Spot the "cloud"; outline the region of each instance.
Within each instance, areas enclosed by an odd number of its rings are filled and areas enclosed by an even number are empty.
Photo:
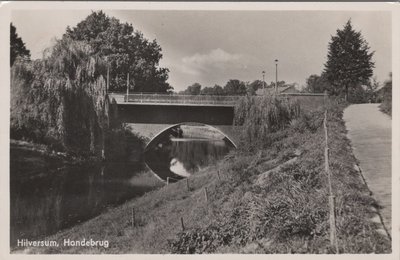
[[[220,70],[225,70],[230,69],[247,67],[246,60],[245,56],[241,54],[232,54],[225,51],[222,49],[219,48],[212,50],[208,53],[202,54],[197,53],[191,56],[187,56],[182,58],[182,66],[179,66],[182,72],[193,75],[198,75],[204,72],[217,69]]]

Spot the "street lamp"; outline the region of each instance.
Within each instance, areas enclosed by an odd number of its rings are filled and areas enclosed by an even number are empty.
[[[263,71],[262,70],[263,81],[263,85],[264,93],[264,95],[266,91],[265,88],[265,73],[267,72]]]
[[[276,76],[275,89],[275,93],[277,93],[277,88],[278,90],[277,86],[278,88],[278,59],[275,59],[276,71]]]

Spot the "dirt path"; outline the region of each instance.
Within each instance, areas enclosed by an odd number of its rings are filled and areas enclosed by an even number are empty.
[[[386,227],[391,231],[391,140],[391,118],[379,110],[378,104],[359,104],[352,105],[345,109],[344,114],[344,118],[348,132],[348,136],[351,141],[355,156],[359,161],[365,178],[370,189],[375,197],[383,208],[381,211]]]

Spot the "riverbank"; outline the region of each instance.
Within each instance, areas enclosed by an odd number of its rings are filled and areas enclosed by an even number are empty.
[[[271,144],[268,149],[255,152],[239,150],[232,152],[216,165],[208,167],[188,179],[177,182],[147,193],[86,222],[46,238],[59,242],[59,247],[37,247],[17,249],[16,253],[63,253],[67,254],[90,253],[120,254],[125,253],[333,253],[329,243],[329,216],[327,178],[324,172],[324,135],[322,126],[323,110],[295,119],[288,128],[270,135]],[[336,197],[337,233],[340,253],[391,253],[391,242],[378,230],[377,225],[369,220],[376,212],[377,202],[372,198],[354,166],[356,162],[351,149],[342,117],[343,107],[330,107],[328,114],[329,139],[333,192]],[[63,246],[63,240],[77,240],[109,241],[109,247],[81,247]],[[134,212],[134,226],[131,220]]]

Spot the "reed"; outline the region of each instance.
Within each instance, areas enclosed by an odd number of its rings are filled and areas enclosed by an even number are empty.
[[[300,116],[300,106],[298,101],[280,97],[273,95],[267,95],[262,97],[247,96],[242,98],[237,104],[235,108],[235,117],[234,124],[236,125],[243,126],[242,137],[241,139],[244,143],[244,147],[257,147],[260,145],[264,145],[268,143],[268,134],[284,128],[290,124],[291,120]]]

